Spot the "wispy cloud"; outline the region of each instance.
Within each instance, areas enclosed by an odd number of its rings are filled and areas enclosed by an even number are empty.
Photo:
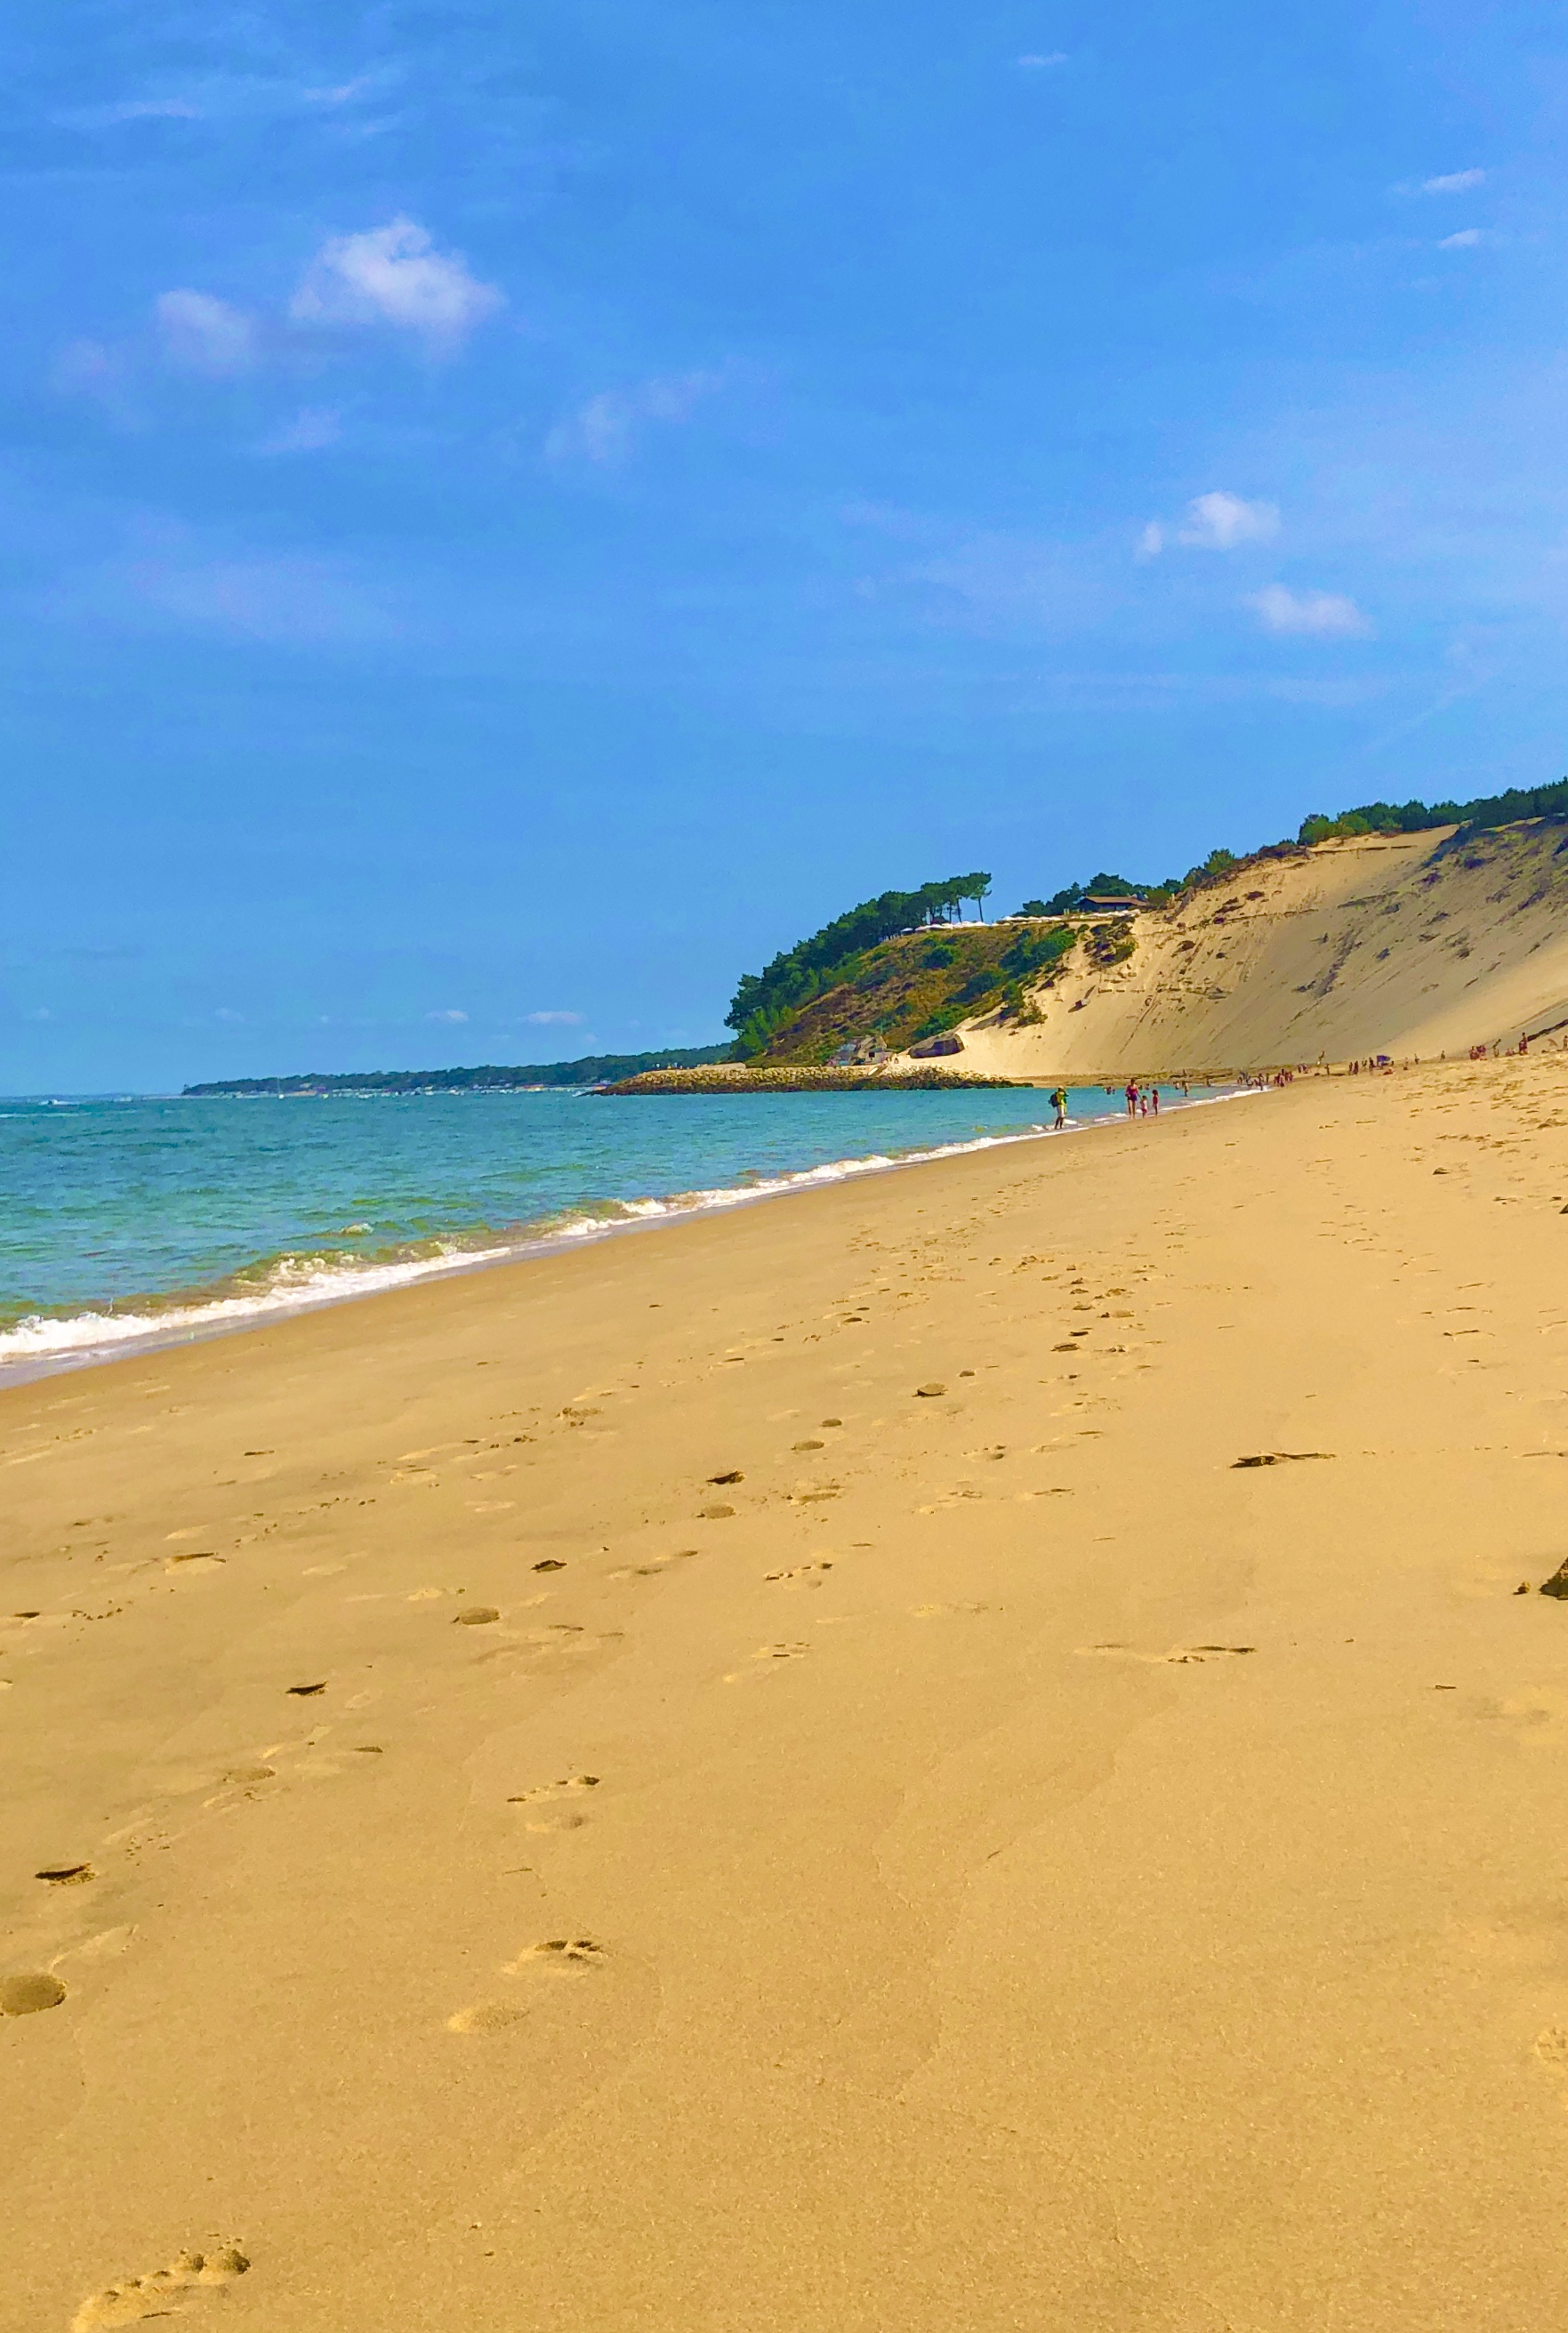
[[[581,1026],[586,1017],[579,1013],[562,1010],[544,1010],[531,1013],[522,1016],[525,1025],[541,1026],[563,1025]]]
[[[1458,232],[1441,239],[1438,247],[1444,250],[1459,250],[1477,247],[1489,239],[1483,230],[1472,227]]]
[[[653,379],[634,388],[598,392],[552,428],[544,443],[545,457],[555,462],[583,460],[600,466],[611,466],[628,458],[642,423],[680,424],[688,419],[700,403],[724,388],[725,377],[721,372],[696,370],[686,374]]]
[[[386,586],[362,577],[346,563],[299,553],[229,549],[164,518],[141,516],[129,531],[132,538],[120,552],[68,569],[31,603],[39,613],[56,621],[126,636],[174,630],[210,639],[298,648],[367,647],[407,637],[408,630]]]
[[[1372,626],[1353,600],[1346,596],[1317,590],[1296,591],[1276,583],[1251,595],[1247,602],[1257,615],[1265,629],[1276,635],[1325,638],[1363,638],[1371,635]]]
[[[1042,71],[1062,66],[1069,61],[1067,53],[1062,52],[1046,53],[1026,53],[1018,56],[1015,61],[1016,68],[1025,71]]]
[[[1281,530],[1278,506],[1268,501],[1251,502],[1225,491],[1215,491],[1199,495],[1188,504],[1178,539],[1183,545],[1223,551],[1274,539]]]
[[[361,96],[384,87],[388,77],[385,73],[366,73],[341,84],[300,88],[299,94],[301,101],[306,104],[334,109],[351,102]]]
[[[441,1023],[457,1024],[467,1022],[469,1017],[466,1011],[454,1008],[428,1011],[424,1016],[426,1022]]]
[[[1251,501],[1220,489],[1194,497],[1187,505],[1180,523],[1173,532],[1163,521],[1150,521],[1142,530],[1137,541],[1137,556],[1143,561],[1158,557],[1172,541],[1185,547],[1225,552],[1275,539],[1281,528],[1278,506],[1269,501]]]
[[[123,571],[125,582],[145,607],[189,628],[274,645],[352,644],[394,638],[401,629],[380,599],[354,579],[326,562],[304,557],[264,556],[188,562],[142,561]]]
[[[144,120],[166,119],[193,120],[202,118],[202,108],[188,98],[167,97],[113,101],[92,107],[75,109],[54,118],[63,126],[90,130]]]
[[[1429,196],[1442,196],[1467,192],[1482,185],[1486,180],[1487,173],[1484,168],[1473,168],[1457,172],[1432,177],[1419,182],[1419,192]]]
[[[255,320],[217,297],[196,290],[178,289],[160,293],[153,307],[166,357],[176,367],[216,377],[231,377],[249,370],[257,357]]]
[[[59,126],[91,133],[140,121],[162,120],[217,122],[240,119],[259,119],[312,110],[335,111],[370,95],[386,91],[399,76],[397,68],[382,68],[339,82],[312,83],[287,77],[222,72],[184,77],[176,89],[62,110],[52,117]]]
[[[989,638],[1063,638],[1081,632],[1102,615],[1105,604],[1103,562],[1082,544],[1030,532],[980,528],[928,513],[867,500],[843,505],[839,514],[844,524],[887,538],[916,553],[874,574],[861,574],[851,586],[856,600],[903,613],[913,613],[923,624]]]
[[[289,305],[290,321],[307,327],[389,327],[418,335],[432,349],[450,348],[505,303],[500,289],[477,280],[460,255],[438,252],[427,230],[403,215],[381,227],[329,239],[311,262]]]

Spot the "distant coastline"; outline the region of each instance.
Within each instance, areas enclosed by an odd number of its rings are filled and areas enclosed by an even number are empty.
[[[735,1055],[732,1042],[699,1049],[667,1049],[638,1054],[600,1054],[562,1062],[352,1073],[304,1073],[292,1076],[232,1079],[187,1085],[181,1098],[275,1098],[427,1094],[588,1088],[657,1070],[696,1069],[730,1061]]]

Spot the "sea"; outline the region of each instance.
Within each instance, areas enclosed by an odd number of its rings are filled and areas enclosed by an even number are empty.
[[[83,1364],[146,1344],[188,1339],[293,1311],[933,1158],[1010,1142],[1082,1136],[1123,1114],[1121,1097],[1099,1087],[1071,1090],[1068,1135],[1054,1136],[1044,1092],[1028,1089],[611,1098],[577,1090],[320,1098],[0,1098],[0,1383]],[[1221,1098],[1222,1090],[1193,1088],[1189,1105]]]

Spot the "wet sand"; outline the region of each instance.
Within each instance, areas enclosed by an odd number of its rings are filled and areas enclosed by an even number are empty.
[[[0,2326],[80,2333],[160,2316],[236,2333],[829,2333],[1519,2331],[1559,2314],[1568,2122],[1568,1605],[1534,1591],[1568,1555],[1568,1062],[1550,1057],[1324,1082],[1082,1138],[978,1154],[30,1385],[0,1395],[3,1823]]]

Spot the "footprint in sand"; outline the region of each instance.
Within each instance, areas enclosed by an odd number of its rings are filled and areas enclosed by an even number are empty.
[[[527,2015],[526,2008],[521,2003],[501,2001],[489,2001],[470,2005],[456,2012],[446,2021],[447,2030],[458,2034],[491,2032],[522,2022]]]
[[[1568,2029],[1549,2026],[1537,2035],[1534,2046],[1534,2055],[1548,2069],[1561,2079],[1568,2081]],[[1563,2105],[1568,2109],[1568,2088],[1563,2093]]]
[[[1526,1690],[1503,1700],[1497,1706],[1501,1716],[1513,1722],[1520,1744],[1535,1749],[1555,1749],[1568,1735],[1568,1695],[1549,1686]]]
[[[976,1615],[990,1608],[983,1603],[962,1603],[953,1604],[930,1603],[910,1608],[910,1617],[924,1618],[964,1615]]]
[[[768,1645],[758,1648],[751,1656],[751,1666],[726,1675],[723,1681],[726,1683],[738,1682],[765,1674],[776,1664],[793,1660],[804,1656],[810,1648],[806,1643],[798,1641]]]
[[[508,1804],[537,1808],[537,1811],[524,1825],[529,1833],[542,1834],[583,1828],[588,1817],[573,1809],[570,1801],[578,1794],[599,1788],[600,1776],[580,1773],[508,1797]]]
[[[817,1589],[823,1584],[825,1575],[833,1569],[832,1560],[822,1560],[764,1575],[766,1582],[781,1584],[791,1589]]]
[[[169,2266],[110,2285],[83,2301],[72,2320],[72,2333],[99,2333],[99,2329],[125,2326],[153,2318],[170,2316],[204,2294],[228,2285],[249,2270],[250,2261],[237,2245],[225,2242],[210,2251],[185,2251]]]
[[[524,1976],[537,1971],[565,1971],[584,1969],[599,1963],[603,1959],[603,1947],[590,1937],[551,1939],[528,1946],[512,1963],[503,1965],[502,1973],[511,1976]]]
[[[601,1962],[604,1948],[589,1937],[550,1939],[525,1948],[514,1962],[504,1965],[499,1973],[510,1978],[543,1978],[546,1981],[580,1973]],[[526,1999],[504,1997],[474,2003],[457,2011],[446,2021],[447,2031],[461,2034],[500,2031],[524,2021],[530,2013]]]
[[[693,1549],[683,1549],[640,1564],[622,1566],[611,1571],[609,1576],[613,1580],[619,1581],[632,1578],[657,1577],[670,1566],[696,1556],[699,1551]]]
[[[597,1788],[601,1780],[600,1776],[583,1773],[562,1779],[511,1797],[507,1803],[528,1803],[554,1798],[564,1793]]]
[[[236,1790],[248,1793],[276,1779],[276,1768],[271,1764],[258,1762],[236,1766],[223,1771],[216,1793],[203,1801],[204,1808],[232,1803],[229,1794]]]
[[[60,2005],[67,1996],[66,1987],[53,1973],[46,1971],[24,1971],[0,1977],[0,2016],[17,2017],[36,2013]]]

